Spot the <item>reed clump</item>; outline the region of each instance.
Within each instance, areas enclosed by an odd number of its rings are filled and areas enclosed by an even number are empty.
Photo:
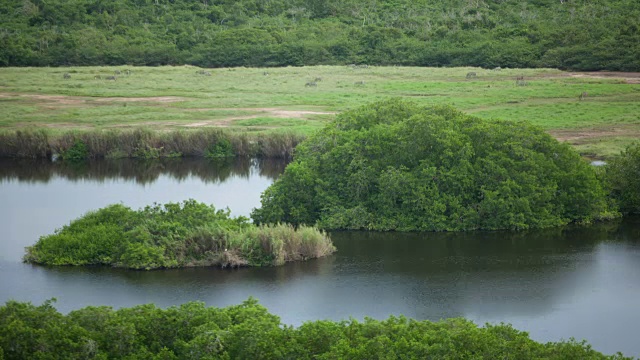
[[[290,225],[279,224],[266,226],[253,226],[246,217],[233,218],[225,211],[191,200],[183,202],[149,206],[137,211],[119,204],[109,206],[87,214],[58,230],[53,234],[41,237],[36,244],[26,249],[24,262],[48,265],[105,265],[135,269],[148,269],[211,266],[228,267],[257,266],[276,266],[291,261],[300,261],[327,256],[336,250],[326,233],[310,227],[295,228]]]
[[[291,158],[295,147],[304,139],[304,135],[282,132],[252,134],[213,129],[179,130],[163,132],[142,128],[131,130],[119,130],[113,129],[105,130],[53,132],[42,129],[34,130],[12,130],[0,132],[0,157],[23,158],[48,158],[55,156],[67,160],[102,158],[155,158],[178,157],[202,157],[215,158],[240,157]]]
[[[42,129],[33,130],[28,128],[27,130],[20,130],[0,132],[0,157],[33,158],[47,158],[51,156],[50,135],[46,130]]]

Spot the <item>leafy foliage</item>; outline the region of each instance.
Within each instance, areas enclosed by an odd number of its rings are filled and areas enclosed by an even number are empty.
[[[487,229],[519,229],[548,227],[615,216],[607,203],[605,193],[593,169],[565,144],[561,144],[540,129],[523,122],[485,121],[462,113],[448,107],[425,108],[398,99],[373,104],[339,115],[336,121],[298,146],[294,162],[287,167],[283,176],[262,194],[262,208],[253,210],[252,217],[256,223],[288,222],[294,224],[316,224],[327,229],[352,229],[428,231]]]
[[[640,142],[630,146],[617,157],[613,158],[606,167],[606,178],[611,188],[611,195],[619,204],[621,211],[628,213],[640,213]]]
[[[81,160],[85,159],[89,157],[89,153],[86,145],[80,140],[76,140],[71,147],[61,153],[61,158],[65,160]]]
[[[87,214],[65,226],[51,235],[41,237],[35,245],[28,247],[24,260],[33,263],[52,265],[108,265],[136,269],[147,269],[202,266],[258,266],[281,265],[288,261],[303,260],[325,256],[336,250],[327,235],[315,229],[304,227],[296,229],[286,225],[264,226],[253,226],[245,217],[231,218],[228,212],[191,200],[180,203],[149,206],[137,211],[119,204],[109,206]]]
[[[92,0],[7,0],[0,3],[0,66],[89,65],[131,64],[136,65],[191,64],[209,67],[244,66],[288,66],[361,63],[427,66],[554,67],[587,70],[639,70],[640,35],[637,22],[640,6],[636,0],[526,0],[483,1],[449,0],[384,0],[372,2],[356,0],[339,1],[283,0],[195,1],[189,0],[153,1],[125,0],[108,2]]]
[[[606,356],[593,350],[587,343],[573,341],[542,344],[531,340],[526,333],[504,324],[479,327],[465,319],[451,319],[435,322],[411,320],[404,317],[394,317],[381,321],[367,318],[362,322],[353,320],[339,322],[327,321],[308,322],[296,328],[283,325],[278,317],[271,314],[251,298],[241,304],[224,308],[206,307],[202,302],[193,302],[162,310],[152,305],[143,305],[115,310],[109,307],[88,307],[73,311],[66,316],[58,313],[49,301],[40,306],[12,301],[0,307],[0,351],[6,359],[99,359],[116,358],[139,359],[394,359],[402,358],[413,359],[425,358],[436,359],[534,359],[625,359],[621,354]]]

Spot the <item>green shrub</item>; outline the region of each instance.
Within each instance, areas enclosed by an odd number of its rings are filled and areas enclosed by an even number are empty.
[[[616,216],[592,167],[567,145],[560,143],[542,130],[524,122],[488,121],[466,115],[449,107],[422,107],[410,102],[391,100],[377,103],[341,114],[336,120],[297,147],[294,162],[288,165],[283,175],[262,194],[262,207],[253,211],[252,218],[257,223],[287,222],[295,225],[306,224],[328,229],[355,229],[421,231],[446,231],[484,229],[518,229],[550,227],[575,222],[587,222]]]
[[[76,139],[72,146],[65,150],[60,153],[60,157],[64,160],[83,160],[89,158],[89,152],[87,147],[85,143],[78,139]]]
[[[617,157],[611,159],[605,168],[605,177],[611,189],[611,195],[619,205],[622,212],[629,213],[640,213],[640,142],[630,146]]]
[[[225,138],[221,138],[214,144],[208,147],[206,152],[205,157],[212,158],[218,158],[233,157],[234,155],[232,145],[230,140]]]

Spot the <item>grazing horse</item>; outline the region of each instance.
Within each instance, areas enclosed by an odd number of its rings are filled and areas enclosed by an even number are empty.
[[[466,75],[466,79],[476,78],[477,77],[477,73],[475,72],[468,72]]]
[[[307,82],[305,85],[305,87],[317,87],[317,83],[312,81],[311,82]]]

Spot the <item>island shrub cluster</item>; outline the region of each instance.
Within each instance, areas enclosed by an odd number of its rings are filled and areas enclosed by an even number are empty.
[[[35,245],[27,248],[24,258],[25,262],[49,265],[106,265],[134,269],[147,269],[207,266],[218,266],[225,267],[281,265],[288,261],[303,260],[325,256],[334,252],[335,248],[327,234],[312,228],[302,226],[294,229],[291,225],[254,226],[244,217],[231,218],[228,212],[191,200],[182,202],[150,206],[136,211],[119,204],[112,205],[84,215],[50,235],[41,237]]]
[[[25,158],[50,158],[55,155],[65,160],[80,160],[92,158],[151,158],[174,157],[201,157],[214,158],[235,157],[290,158],[296,145],[304,139],[303,135],[286,132],[275,132],[259,134],[236,133],[217,129],[184,130],[166,131],[155,131],[148,129],[122,130],[104,130],[53,132],[42,129],[31,129],[27,130],[14,130],[0,132],[0,157]]]
[[[543,344],[531,340],[527,334],[504,324],[479,327],[470,321],[462,319],[450,319],[437,322],[418,321],[402,317],[393,317],[380,321],[368,318],[361,322],[353,319],[339,322],[327,321],[308,322],[296,328],[282,324],[279,318],[251,298],[239,305],[222,308],[206,307],[204,303],[193,302],[162,310],[150,304],[115,310],[109,307],[87,307],[62,315],[54,307],[51,300],[40,306],[12,301],[0,308],[0,359],[155,359],[159,360],[186,359],[399,359],[627,359],[620,354],[606,356],[592,349],[588,344],[574,340]]]
[[[466,115],[449,107],[423,107],[407,101],[391,100],[373,104],[339,115],[336,120],[298,146],[294,159],[279,179],[262,194],[262,207],[253,211],[252,218],[257,223],[317,224],[320,228],[419,231],[450,231],[484,229],[519,229],[551,227],[574,222],[585,222],[617,216],[617,212],[610,206],[604,189],[591,166],[567,145],[560,143],[540,129],[525,122],[489,121]]]

